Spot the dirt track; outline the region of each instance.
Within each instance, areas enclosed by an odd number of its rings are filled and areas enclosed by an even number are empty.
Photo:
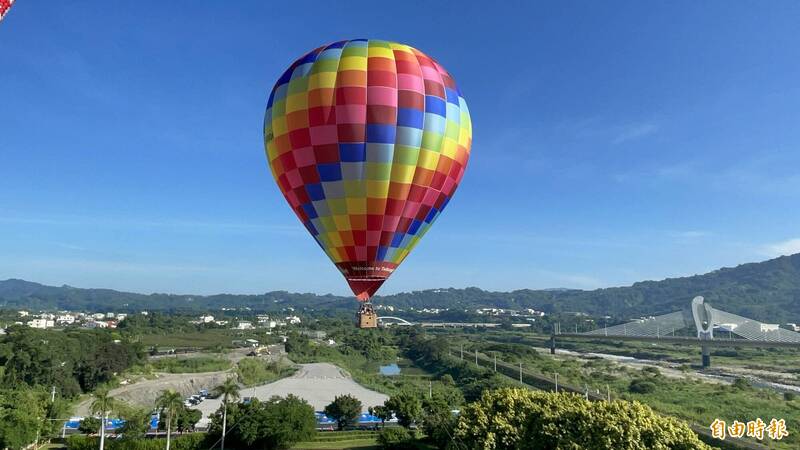
[[[156,379],[140,381],[113,389],[110,393],[112,397],[130,404],[148,408],[153,406],[156,398],[163,390],[173,389],[185,397],[196,393],[201,389],[212,389],[226,380],[233,372],[229,370],[216,372],[177,374],[171,374],[159,373]],[[90,398],[80,403],[76,408],[75,415],[84,416],[88,414],[88,409],[94,398]]]
[[[261,400],[266,400],[273,396],[280,396],[284,397],[289,394],[293,394],[309,402],[316,411],[321,411],[327,405],[333,401],[335,396],[345,394],[353,395],[361,401],[363,411],[367,411],[368,407],[382,404],[389,398],[385,395],[368,389],[355,382],[345,371],[334,365],[327,363],[314,363],[310,364],[302,364],[297,372],[290,377],[279,380],[272,383],[252,388],[241,389],[240,397],[256,397]],[[196,407],[204,414],[198,426],[203,427],[208,421],[208,416],[219,408],[221,404],[221,399],[209,399],[204,401]]]

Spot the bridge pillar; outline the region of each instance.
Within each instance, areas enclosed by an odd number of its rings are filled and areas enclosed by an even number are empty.
[[[556,339],[554,333],[552,336],[551,334],[550,345],[550,353],[551,355],[555,355],[556,353]]]
[[[711,365],[710,347],[706,345],[702,345],[701,347],[702,363],[702,368],[709,368]]]

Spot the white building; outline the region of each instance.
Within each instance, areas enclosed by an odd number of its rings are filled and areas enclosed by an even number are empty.
[[[299,324],[301,323],[301,319],[299,317],[295,316],[287,316],[285,319],[286,322],[290,324]]]
[[[254,328],[251,322],[247,321],[239,321],[236,328],[242,330],[249,330]]]
[[[769,332],[778,331],[779,329],[779,325],[777,324],[764,324],[762,323],[760,327],[760,331],[763,332]]]
[[[54,327],[55,323],[53,320],[44,319],[38,318],[39,319],[34,319],[27,322],[27,325],[32,328],[36,328],[43,329],[50,328]]]
[[[214,322],[214,316],[210,315],[204,315],[199,318],[200,323],[209,323]]]
[[[29,313],[28,311],[20,310],[22,311],[18,311],[18,315],[21,317],[26,317],[30,314]]]
[[[59,324],[69,325],[74,323],[76,319],[76,317],[70,314],[64,314],[56,317],[55,321],[58,325]]]

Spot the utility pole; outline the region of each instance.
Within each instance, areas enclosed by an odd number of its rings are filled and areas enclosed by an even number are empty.
[[[495,352],[494,357],[494,372],[497,372],[497,355]]]
[[[589,400],[589,391],[588,386],[589,385],[585,384],[585,399],[588,400]]]
[[[555,392],[558,393],[558,374],[556,371],[555,376]]]
[[[462,342],[461,346],[460,357],[462,361],[464,358],[463,344]]]
[[[432,380],[429,380],[429,398],[432,398]]]
[[[477,349],[473,352],[475,352],[475,361],[477,367],[478,365],[478,353]]]
[[[607,391],[607,401],[609,402],[611,401],[610,390],[609,385],[606,385]]]
[[[519,379],[520,383],[523,383],[522,363],[520,361],[519,366]]]
[[[56,390],[55,386],[52,386],[51,395],[51,403],[53,403],[55,399],[55,396]]]
[[[101,417],[100,439],[100,450],[104,450],[105,433],[105,429],[107,414],[105,411],[103,411]]]
[[[42,419],[39,417],[37,417],[37,431],[35,440],[34,444],[34,448],[35,450],[38,449],[38,443],[40,435],[41,425],[40,420]]]

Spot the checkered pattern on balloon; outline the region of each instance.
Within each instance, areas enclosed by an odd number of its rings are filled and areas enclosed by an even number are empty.
[[[407,256],[445,208],[462,179],[469,158],[472,136],[471,120],[466,103],[455,81],[441,65],[414,47],[387,41],[358,39],[336,42],[313,50],[295,61],[277,81],[269,97],[264,124],[265,147],[272,173],[281,191],[296,215],[347,280],[358,300],[367,301]]]

